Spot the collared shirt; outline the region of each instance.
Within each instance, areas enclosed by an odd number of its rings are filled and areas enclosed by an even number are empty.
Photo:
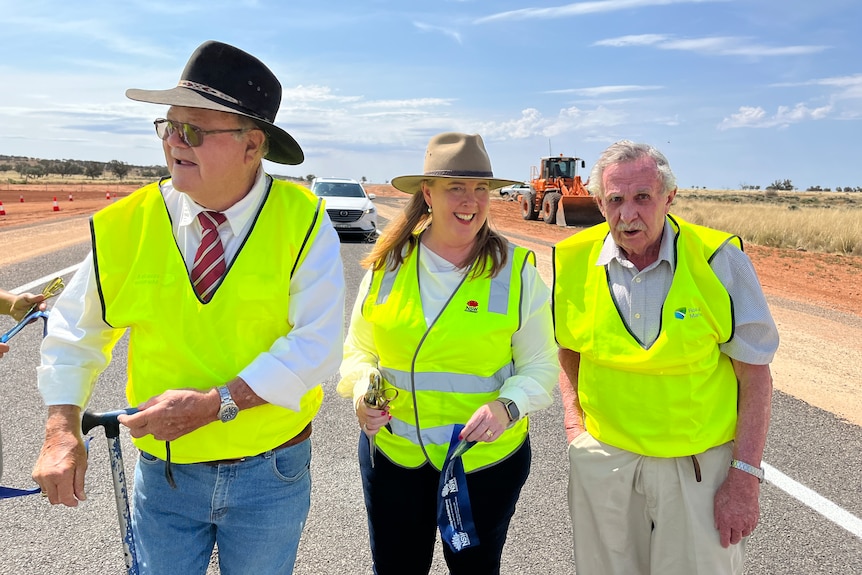
[[[595,265],[608,267],[613,296],[624,322],[639,340],[650,346],[659,335],[662,308],[672,282],[676,262],[673,243],[674,230],[666,220],[657,261],[639,271],[628,259],[608,233]],[[779,336],[754,268],[748,256],[734,245],[727,243],[718,250],[710,263],[711,268],[730,295],[733,303],[735,330],[733,338],[728,342],[720,345],[720,350],[733,359],[755,365],[764,365],[771,362],[778,346]]]
[[[344,303],[344,282],[339,239],[326,213],[303,263],[297,269],[290,283],[290,305],[286,321],[294,327],[289,334],[274,341],[269,350],[261,353],[238,374],[258,396],[270,403],[298,411],[302,395],[336,373],[342,354]],[[58,299],[50,313],[48,334],[42,344],[42,365],[37,369],[39,388],[47,405],[87,405],[98,374],[108,365],[112,347],[126,331],[106,325],[102,318],[102,309],[91,251]],[[174,189],[169,181],[160,186],[172,224],[172,231],[189,271],[203,233],[196,214],[205,210],[185,194]],[[233,260],[248,234],[269,184],[269,177],[260,169],[249,194],[224,212],[228,225],[221,226],[219,231],[228,264]]]
[[[521,301],[522,325],[512,336],[512,352],[516,374],[506,380],[500,390],[500,396],[513,400],[523,416],[551,405],[559,374],[559,367],[550,309],[550,290],[543,282],[534,266],[525,265],[523,277],[523,297]],[[369,370],[376,369],[378,360],[373,339],[373,326],[362,314],[362,306],[370,285],[372,273],[369,271],[362,280],[352,314],[341,367],[342,380],[338,384],[339,394],[349,397],[352,393],[355,404],[366,392]],[[421,300],[427,326],[433,322],[469,270],[458,268],[420,243],[419,252],[419,278]]]

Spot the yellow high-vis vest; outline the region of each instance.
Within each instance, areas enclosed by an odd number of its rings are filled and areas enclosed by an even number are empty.
[[[95,214],[91,220],[93,255],[105,322],[116,329],[129,328],[127,400],[133,407],[166,390],[188,388],[207,390],[230,381],[278,338],[287,335],[293,327],[287,321],[290,298],[290,277],[304,258],[319,229],[324,211],[320,201],[303,187],[274,179],[250,231],[208,304],[202,303],[193,289],[185,263],[173,235],[170,218],[158,184],[151,184]],[[302,396],[299,412],[269,404],[241,410],[235,420],[227,423],[216,421],[171,442],[171,460],[178,464],[244,457],[264,452],[294,437],[314,418],[322,402],[323,391],[319,385]],[[139,449],[165,459],[165,443],[149,435],[133,440]]]
[[[661,327],[657,340],[646,348],[628,330],[612,298],[607,269],[595,264],[609,230],[608,223],[599,224],[558,243],[554,250],[553,312],[556,338],[559,346],[579,352],[578,394],[587,430],[598,440],[638,454],[659,457],[676,457],[697,454],[734,438],[737,418],[737,382],[730,359],[719,351],[719,345],[732,339],[734,329],[733,310],[730,296],[710,267],[710,260],[718,249],[730,241],[742,248],[739,237],[668,217],[676,235],[674,241],[676,263],[672,283],[661,313]]]
[[[373,335],[384,385],[397,388],[399,393],[390,405],[390,430],[383,427],[376,436],[378,449],[395,464],[414,469],[429,461],[437,470],[442,468],[455,424],[465,424],[479,407],[498,398],[501,385],[515,373],[510,339],[521,325],[522,273],[526,265],[536,265],[534,252],[510,244],[506,265],[495,278],[466,276],[431,326],[427,326],[421,302],[419,280],[419,253],[422,248],[417,246],[396,271],[386,269],[375,272],[362,309],[363,316],[373,324]],[[480,442],[462,456],[465,471],[470,472],[490,466],[505,458],[522,445],[528,433],[528,420],[525,416],[493,442]]]

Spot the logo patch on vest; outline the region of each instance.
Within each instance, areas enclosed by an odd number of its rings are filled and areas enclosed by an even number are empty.
[[[697,318],[701,316],[700,308],[690,308],[682,307],[674,310],[674,317],[677,319],[682,320],[687,317],[692,318]]]
[[[478,308],[479,304],[477,301],[473,300],[469,300],[466,305],[465,311],[473,313],[478,313]]]

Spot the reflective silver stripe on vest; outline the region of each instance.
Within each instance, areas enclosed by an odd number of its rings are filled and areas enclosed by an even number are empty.
[[[454,426],[451,424],[430,428],[423,428],[421,444],[418,434],[416,426],[410,424],[405,421],[393,417],[389,423],[393,434],[407,440],[416,445],[448,445],[451,439],[452,432]]]
[[[496,277],[492,278],[491,282],[488,306],[489,313],[506,314],[508,309],[508,304],[515,246],[509,242],[508,247],[508,257],[505,265],[500,271]]]
[[[428,391],[436,391],[453,392],[462,394],[477,393],[486,393],[499,390],[502,386],[506,379],[514,375],[514,365],[510,362],[488,377],[484,377],[472,374],[460,374],[444,372],[415,372],[411,383],[411,372],[380,367],[381,374],[388,383],[395,387],[408,393]]]
[[[376,304],[380,305],[384,304],[391,293],[397,274],[398,269],[393,271],[389,270],[384,273],[378,293]]]

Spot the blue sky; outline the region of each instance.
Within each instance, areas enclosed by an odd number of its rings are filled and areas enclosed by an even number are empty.
[[[153,166],[165,162],[151,120],[164,115],[165,107],[125,99],[126,88],[166,89],[175,85],[189,56],[202,41],[213,39],[236,45],[263,60],[280,79],[284,92],[277,123],[295,137],[306,153],[306,163],[295,167],[266,164],[273,174],[366,178],[373,182],[385,182],[398,175],[421,173],[425,145],[431,135],[447,130],[482,134],[497,177],[526,179],[541,156],[561,154],[583,157],[589,169],[606,145],[623,138],[651,143],[666,153],[682,187],[734,188],[790,179],[796,187],[862,186],[859,143],[862,119],[862,3],[853,0],[601,0],[570,3],[460,0],[372,0],[40,1],[0,0],[0,154],[56,159],[115,160]]]

